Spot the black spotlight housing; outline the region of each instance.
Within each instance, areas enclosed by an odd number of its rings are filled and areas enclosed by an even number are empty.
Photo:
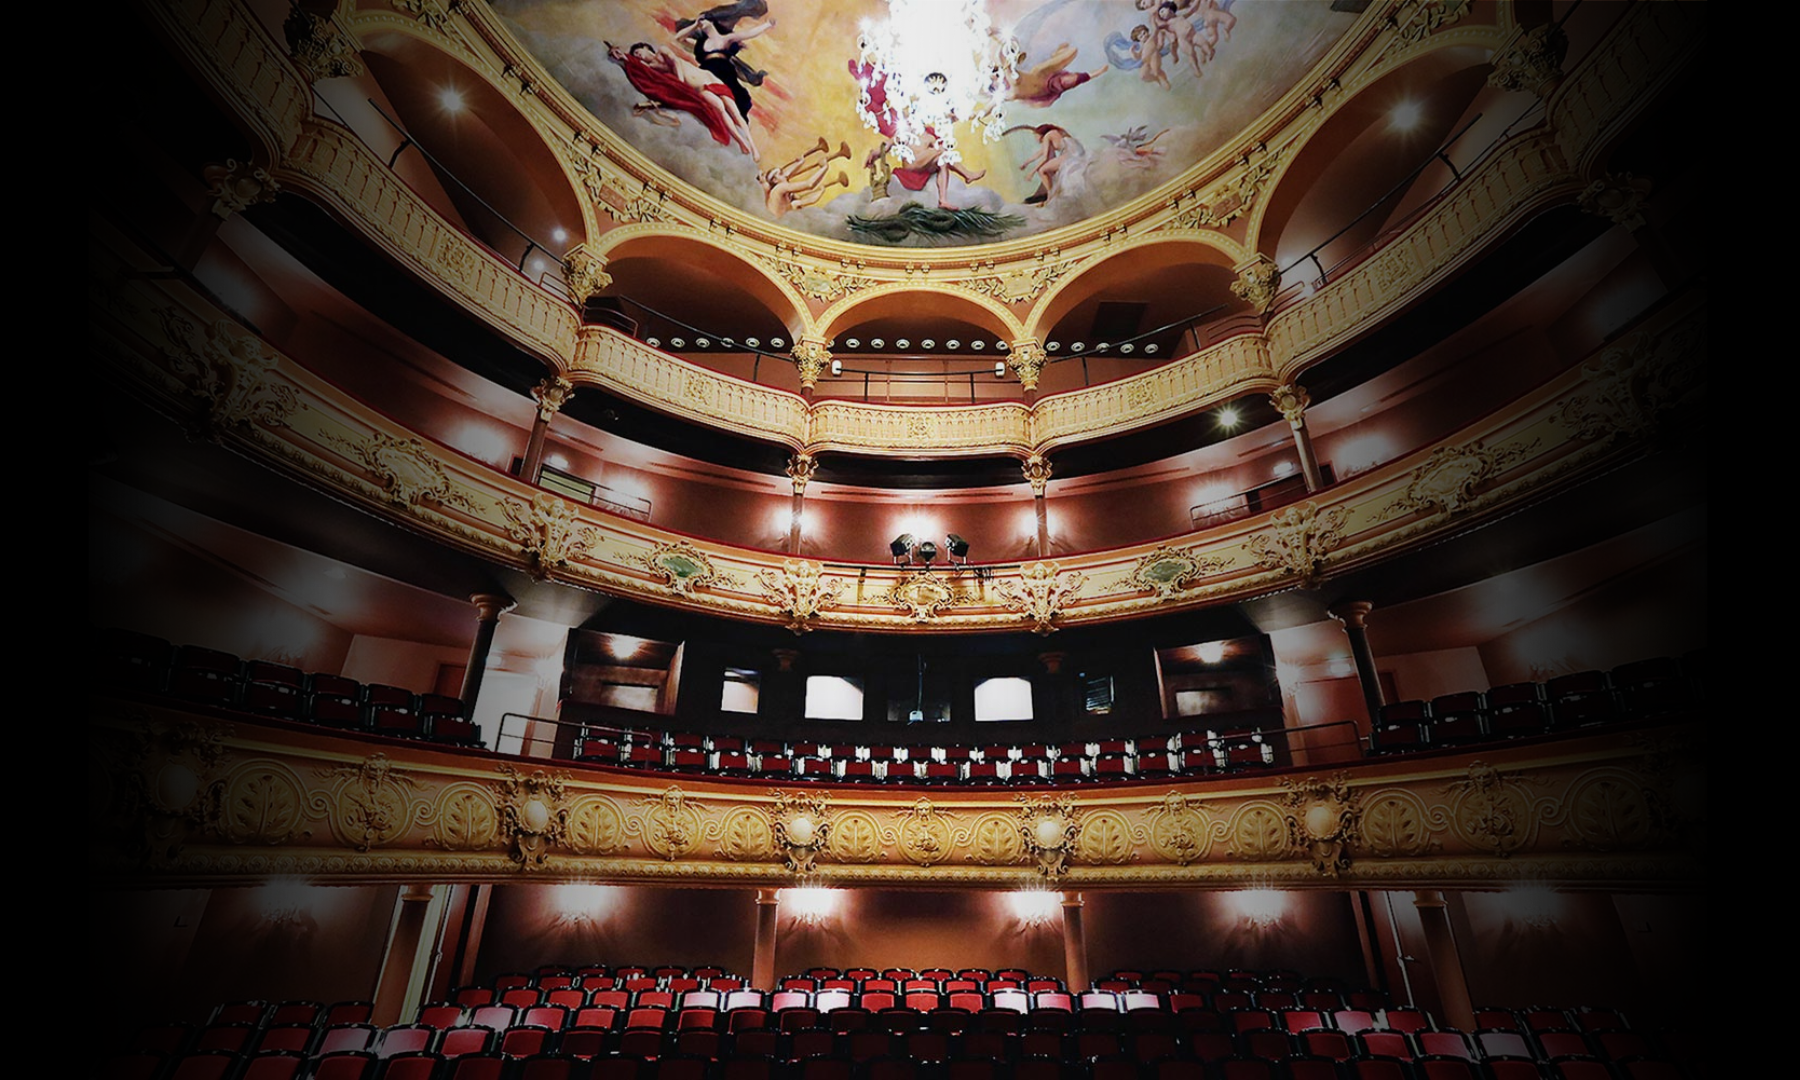
[[[918,542],[916,537],[910,533],[905,533],[894,539],[890,544],[891,555],[897,560],[905,560],[914,549]]]
[[[946,535],[945,542],[946,548],[951,558],[966,561],[968,557],[970,545],[966,539],[957,534],[951,533]]]
[[[936,544],[930,541],[925,541],[915,548],[916,555],[920,562],[928,565],[934,562],[938,553],[938,548]]]

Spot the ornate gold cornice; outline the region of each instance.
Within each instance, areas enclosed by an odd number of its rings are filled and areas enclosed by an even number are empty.
[[[1345,762],[1263,776],[1099,786],[1029,796],[992,788],[874,788],[706,779],[369,741],[322,729],[198,718],[177,708],[94,698],[86,747],[91,785],[89,861],[107,879],[145,883],[251,880],[287,873],[322,882],[586,880],[772,884],[804,872],[817,880],[995,887],[1051,876],[1065,885],[1132,887],[1275,884],[1297,887],[1438,887],[1526,880],[1562,885],[1679,882],[1703,871],[1690,839],[1704,823],[1704,805],[1690,805],[1691,775],[1667,768],[1669,746],[1695,743],[1698,733],[1682,727],[1624,731],[1548,743],[1486,746],[1466,753]]]
[[[96,246],[93,348],[151,407],[288,476],[455,547],[541,578],[716,614],[806,628],[925,632],[1017,628],[1023,613],[1039,630],[1243,599],[1281,588],[1310,585],[1354,566],[1423,545],[1647,451],[1671,417],[1703,400],[1706,345],[1702,300],[1689,297],[1522,398],[1404,457],[1334,485],[1303,504],[1165,541],[1061,557],[1053,573],[1029,567],[941,568],[926,575],[884,564],[812,582],[809,563],[787,567],[787,557],[681,535],[562,499],[445,447],[334,387],[166,279],[128,278],[118,270],[137,255],[124,245],[109,267],[104,243]],[[956,427],[979,409],[924,414],[949,426],[934,437],[974,439]],[[825,404],[789,416],[801,445]],[[753,396],[748,389],[732,408],[779,407],[787,398]],[[893,410],[882,415],[906,425],[921,411]],[[583,341],[625,341],[584,332]]]

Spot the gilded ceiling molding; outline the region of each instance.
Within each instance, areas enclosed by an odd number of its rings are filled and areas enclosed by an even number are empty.
[[[1082,791],[1079,809],[1067,792],[1019,793],[986,788],[832,785],[773,788],[763,782],[618,769],[563,762],[534,765],[422,744],[384,745],[377,753],[357,734],[193,717],[182,706],[147,706],[99,697],[93,701],[87,767],[96,783],[89,837],[91,865],[109,880],[172,884],[201,877],[263,879],[272,874],[303,874],[322,883],[515,880],[782,883],[799,874],[831,880],[994,888],[1046,877],[1083,885],[1322,884],[1359,888],[1531,878],[1576,884],[1672,880],[1701,873],[1674,797],[1699,782],[1697,759],[1665,752],[1686,729],[1658,728],[1650,739],[1605,732],[1564,740],[1545,758],[1542,744],[1482,746],[1477,754],[1365,759],[1329,777],[1254,774],[1156,784],[1114,784]]]
[[[716,255],[743,269],[745,274],[781,297],[781,303],[770,303],[771,312],[788,327],[795,341],[811,336],[824,340],[829,336],[815,331],[808,298],[790,281],[773,269],[752,244],[678,223],[659,221],[644,221],[610,229],[587,245],[593,253],[615,261],[635,255],[630,246],[643,241],[656,241],[662,244],[693,244],[698,250],[688,256],[697,262],[706,263]],[[668,257],[665,251],[657,257]],[[755,286],[746,291],[757,292]]]
[[[1214,180],[1175,194],[1168,201],[1170,214],[1161,227],[1165,231],[1223,230],[1238,220],[1258,211],[1272,187],[1271,182],[1290,155],[1299,138],[1294,136],[1272,150],[1261,144],[1248,151],[1229,180]],[[1244,262],[1244,251],[1233,254],[1233,263]]]
[[[878,280],[865,274],[866,261],[841,258],[835,268],[812,260],[785,245],[778,245],[773,255],[758,255],[759,260],[794,287],[799,294],[814,303],[825,304],[853,295],[876,285]]]
[[[947,306],[933,296],[954,298],[957,306],[965,305],[979,309],[993,320],[987,329],[997,338],[1009,341],[1026,337],[1023,324],[1007,305],[987,295],[964,288],[954,281],[927,277],[922,274],[909,274],[905,279],[872,285],[834,301],[815,320],[822,338],[829,338],[839,333],[846,316],[857,308],[888,296],[905,295],[914,303],[954,312],[954,306]]]

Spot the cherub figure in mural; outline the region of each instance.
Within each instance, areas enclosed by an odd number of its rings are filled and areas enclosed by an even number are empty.
[[[1110,66],[1105,64],[1093,72],[1067,71],[1078,51],[1076,47],[1063,42],[1046,61],[1031,68],[1021,70],[1014,82],[1009,94],[1009,99],[1040,108],[1053,104],[1066,92],[1105,73]]]
[[[764,190],[766,207],[774,217],[779,218],[789,211],[809,207],[821,201],[825,189],[833,184],[849,187],[847,173],[841,168],[834,179],[829,174],[830,161],[849,158],[851,153],[847,142],[841,143],[838,152],[832,153],[826,139],[821,136],[817,144],[792,161],[759,174],[758,179]],[[806,164],[815,154],[823,156],[813,164]]]
[[[1189,0],[1188,7],[1192,9],[1187,17],[1198,22],[1205,28],[1206,40],[1215,46],[1222,38],[1228,41],[1238,19],[1227,10],[1234,0]]]
[[[1147,136],[1147,125],[1137,125],[1118,135],[1106,134],[1102,136],[1114,149],[1116,159],[1124,166],[1135,169],[1150,169],[1160,161],[1165,149],[1155,144],[1171,129],[1165,128],[1154,136]]]
[[[1130,55],[1138,64],[1141,78],[1145,81],[1157,84],[1166,90],[1170,89],[1170,83],[1163,66],[1162,35],[1153,32],[1148,25],[1139,24],[1130,31]]]
[[[726,85],[740,114],[747,120],[752,109],[751,95],[744,84],[745,65],[738,55],[744,43],[764,34],[775,26],[774,18],[739,29],[726,30],[704,12],[699,18],[679,30],[674,39],[676,44],[691,43],[695,64]],[[752,72],[756,85],[760,85],[762,73]],[[766,3],[757,5],[766,10]]]
[[[1184,50],[1196,75],[1200,74],[1202,60],[1209,61],[1214,57],[1213,45],[1201,36],[1200,30],[1186,14],[1192,5],[1183,6],[1170,0],[1165,0],[1155,7],[1150,16],[1154,39],[1170,47],[1173,64],[1179,67]]]
[[[1039,151],[1020,166],[1020,170],[1039,177],[1038,190],[1024,200],[1025,205],[1043,205],[1058,192],[1058,177],[1069,162],[1071,150],[1079,152],[1079,143],[1062,127],[1051,123],[1036,126],[1022,125],[1008,129],[1003,134],[1027,130],[1035,135],[1039,143]]]
[[[749,126],[735,104],[729,87],[670,49],[639,41],[626,50],[607,42],[608,57],[621,66],[628,81],[648,100],[634,107],[634,111],[663,110],[689,114],[696,118],[720,145],[737,145],[740,150],[754,159],[759,157]]]

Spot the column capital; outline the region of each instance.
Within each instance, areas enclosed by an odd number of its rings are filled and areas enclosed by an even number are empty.
[[[251,163],[229,158],[222,163],[208,164],[202,171],[202,178],[208,186],[207,194],[215,198],[210,210],[220,219],[228,219],[234,214],[260,203],[273,202],[281,189],[279,183],[264,169]]]
[[[1259,315],[1264,314],[1273,303],[1280,290],[1281,272],[1273,260],[1259,253],[1250,260],[1233,268],[1238,277],[1230,287],[1233,294],[1249,303]]]
[[[1414,903],[1416,908],[1443,908],[1447,906],[1447,900],[1442,890],[1414,890]]]
[[[434,897],[434,887],[430,884],[412,883],[404,886],[399,898],[402,902],[430,902]]]
[[[1342,624],[1347,628],[1365,629],[1368,615],[1373,611],[1374,605],[1367,601],[1350,601],[1336,604],[1327,611],[1330,617]]]
[[[294,6],[283,21],[283,32],[289,48],[289,54],[310,82],[333,78],[361,76],[366,70],[358,55],[360,45],[353,35],[337,24],[334,18],[311,13]]]
[[[1038,453],[1032,453],[1021,462],[1022,475],[1031,485],[1034,497],[1042,497],[1046,494],[1047,485],[1052,475],[1052,464],[1046,456]]]
[[[541,421],[548,423],[553,416],[558,413],[575,391],[574,384],[558,373],[546,378],[535,385],[531,390],[531,395],[537,403],[537,415]]]
[[[815,455],[805,451],[797,451],[789,458],[784,471],[791,481],[794,494],[799,495],[803,494],[809,482],[817,472],[818,464]]]
[[[796,342],[791,351],[791,355],[796,365],[803,390],[810,391],[824,372],[832,359],[832,354],[824,341],[816,338],[807,338]]]
[[[1540,97],[1548,97],[1565,77],[1561,66],[1569,45],[1568,37],[1559,26],[1552,22],[1535,27],[1516,31],[1515,36],[1495,52],[1492,61],[1493,68],[1486,85],[1507,92],[1528,92]]]
[[[1011,343],[1006,363],[1014,372],[1024,389],[1029,392],[1036,390],[1041,372],[1047,361],[1047,354],[1041,343],[1035,338],[1022,338]]]
[[[1296,383],[1287,383],[1270,392],[1269,398],[1271,403],[1290,425],[1297,428],[1303,425],[1305,411],[1310,405],[1310,395],[1304,387]]]
[[[779,902],[779,888],[757,888],[755,903],[759,905],[778,906]]]
[[[516,601],[506,594],[496,593],[479,593],[471,595],[470,602],[476,607],[479,619],[483,622],[495,621],[502,615],[516,608]]]
[[[1634,176],[1630,173],[1609,173],[1590,183],[1578,198],[1578,206],[1584,212],[1605,218],[1633,232],[1647,224],[1643,212],[1654,186],[1651,180]]]
[[[561,262],[565,280],[577,304],[582,304],[611,285],[613,280],[606,271],[607,257],[592,252],[583,242],[567,250]]]
[[[1064,909],[1083,907],[1085,902],[1080,892],[1063,892],[1061,903]]]

